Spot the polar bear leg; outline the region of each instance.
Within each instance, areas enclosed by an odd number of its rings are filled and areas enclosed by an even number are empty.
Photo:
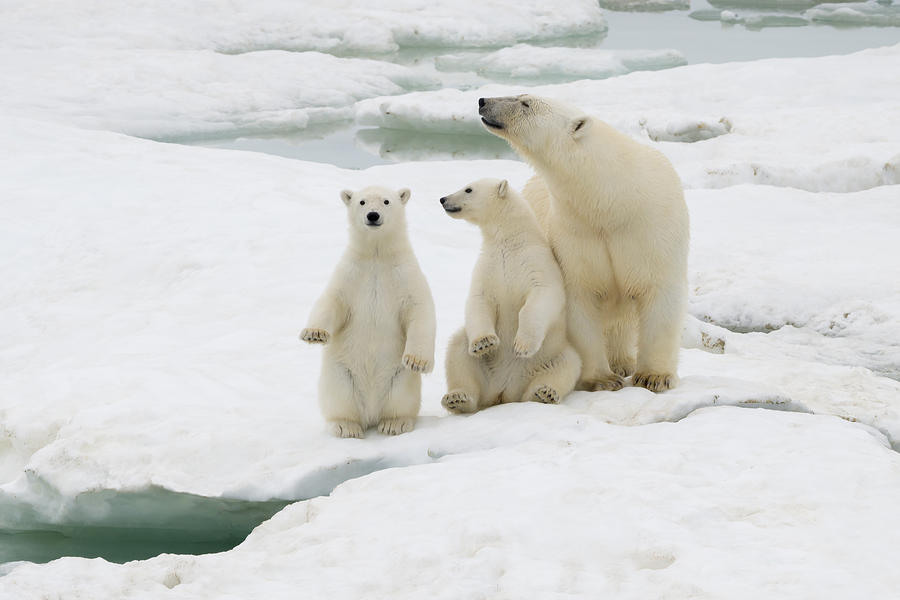
[[[469,355],[467,335],[465,329],[460,329],[452,336],[448,346],[446,358],[446,373],[448,388],[448,392],[442,399],[442,404],[448,411],[456,413],[468,413],[476,411],[484,388],[484,375],[479,363],[482,359]]]
[[[521,401],[534,401],[553,404],[559,403],[573,390],[581,372],[581,360],[578,354],[572,346],[567,346],[560,354],[550,360],[537,371]]]
[[[378,425],[378,430],[382,433],[388,435],[395,435],[413,430],[420,407],[421,401],[421,375],[405,369],[400,369],[392,380],[387,400],[383,408]]]
[[[657,392],[673,388],[677,385],[677,365],[681,331],[683,327],[687,292],[676,285],[668,289],[658,289],[646,297],[639,299],[639,331],[637,365],[633,380],[634,385],[644,387],[652,391]]]
[[[596,300],[577,290],[572,290],[568,295],[567,326],[569,339],[582,360],[582,372],[578,385],[579,389],[591,391],[604,390],[614,391],[622,388],[624,384],[623,378],[612,371],[608,361],[600,311]]]
[[[604,333],[607,343],[607,350],[611,371],[623,378],[633,374],[636,367],[636,357],[638,330],[636,307],[633,303],[628,302],[618,307],[608,315]]]
[[[332,433],[338,437],[362,438],[364,430],[354,394],[353,376],[351,372],[342,364],[323,358],[322,370],[319,383],[319,400],[322,413],[329,425]]]

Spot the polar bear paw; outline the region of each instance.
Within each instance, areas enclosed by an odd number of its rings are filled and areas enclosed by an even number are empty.
[[[475,412],[477,407],[474,399],[466,393],[458,390],[454,390],[449,392],[443,396],[441,403],[444,408],[450,412],[455,413],[466,413]]]
[[[613,372],[623,378],[630,376],[635,372],[636,364],[636,360],[633,358],[627,358],[621,361],[611,361],[610,367]]]
[[[612,372],[610,375],[588,381],[586,386],[589,390],[596,391],[616,391],[622,389],[624,386],[624,378]]]
[[[519,333],[514,342],[514,350],[517,358],[529,358],[535,355],[540,348],[540,344]]]
[[[674,374],[660,373],[651,373],[641,372],[634,374],[632,381],[633,385],[645,388],[653,392],[661,392],[669,389],[673,389],[677,384],[677,378]]]
[[[363,429],[360,423],[344,420],[339,420],[337,421],[331,421],[330,424],[331,433],[337,437],[346,438],[363,438]]]
[[[499,345],[500,341],[496,334],[489,334],[476,339],[470,344],[469,353],[473,356],[484,356],[493,352],[495,348]]]
[[[546,385],[542,385],[533,390],[530,397],[527,399],[546,404],[559,404],[559,395],[556,390]]]
[[[330,338],[330,334],[327,330],[314,328],[307,328],[302,330],[299,337],[303,341],[310,343],[317,343],[326,344]]]
[[[378,431],[386,435],[396,435],[414,430],[415,418],[385,418],[380,421],[378,425]]]
[[[402,363],[404,367],[415,373],[426,373],[431,371],[432,367],[432,361],[427,359],[421,358],[412,354],[404,354],[402,357]]]

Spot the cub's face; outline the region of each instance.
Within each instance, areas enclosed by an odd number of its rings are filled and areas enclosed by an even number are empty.
[[[347,190],[341,191],[341,197],[347,208],[351,228],[367,235],[382,235],[399,227],[403,227],[405,222],[405,205],[411,194],[409,189],[404,188],[398,191],[378,186],[371,186],[355,192]]]
[[[484,127],[493,134],[505,139],[517,150],[531,154],[541,154],[555,149],[565,154],[567,145],[575,142],[583,136],[590,123],[590,118],[576,108],[548,99],[527,94],[516,96],[479,98],[479,112]]]
[[[446,213],[453,218],[463,219],[474,223],[478,223],[494,215],[498,210],[502,210],[501,204],[506,198],[508,187],[507,180],[491,179],[481,179],[470,184],[456,192],[439,199]]]

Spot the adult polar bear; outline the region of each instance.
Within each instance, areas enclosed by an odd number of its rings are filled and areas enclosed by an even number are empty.
[[[677,361],[687,298],[688,214],[680,181],[670,162],[660,152],[636,142],[605,123],[573,107],[532,95],[479,99],[479,113],[487,130],[505,140],[538,171],[523,191],[544,228],[562,270],[566,286],[569,337],[584,362],[579,389],[614,390],[622,388],[625,376],[634,373],[633,383],[658,392],[677,386]]]

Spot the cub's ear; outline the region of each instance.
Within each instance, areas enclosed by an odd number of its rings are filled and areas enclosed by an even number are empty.
[[[508,181],[504,179],[500,183],[498,187],[498,197],[503,198],[506,196],[508,188]]]
[[[354,193],[350,190],[344,190],[339,193],[341,194],[340,195],[342,200],[345,205],[349,205],[349,203],[352,197],[352,193]]]
[[[580,116],[571,120],[569,124],[569,133],[573,138],[578,139],[583,135],[590,126],[590,118],[587,116]]]
[[[399,190],[399,195],[401,203],[405,205],[409,199],[411,195],[411,191],[407,188],[403,188]]]

